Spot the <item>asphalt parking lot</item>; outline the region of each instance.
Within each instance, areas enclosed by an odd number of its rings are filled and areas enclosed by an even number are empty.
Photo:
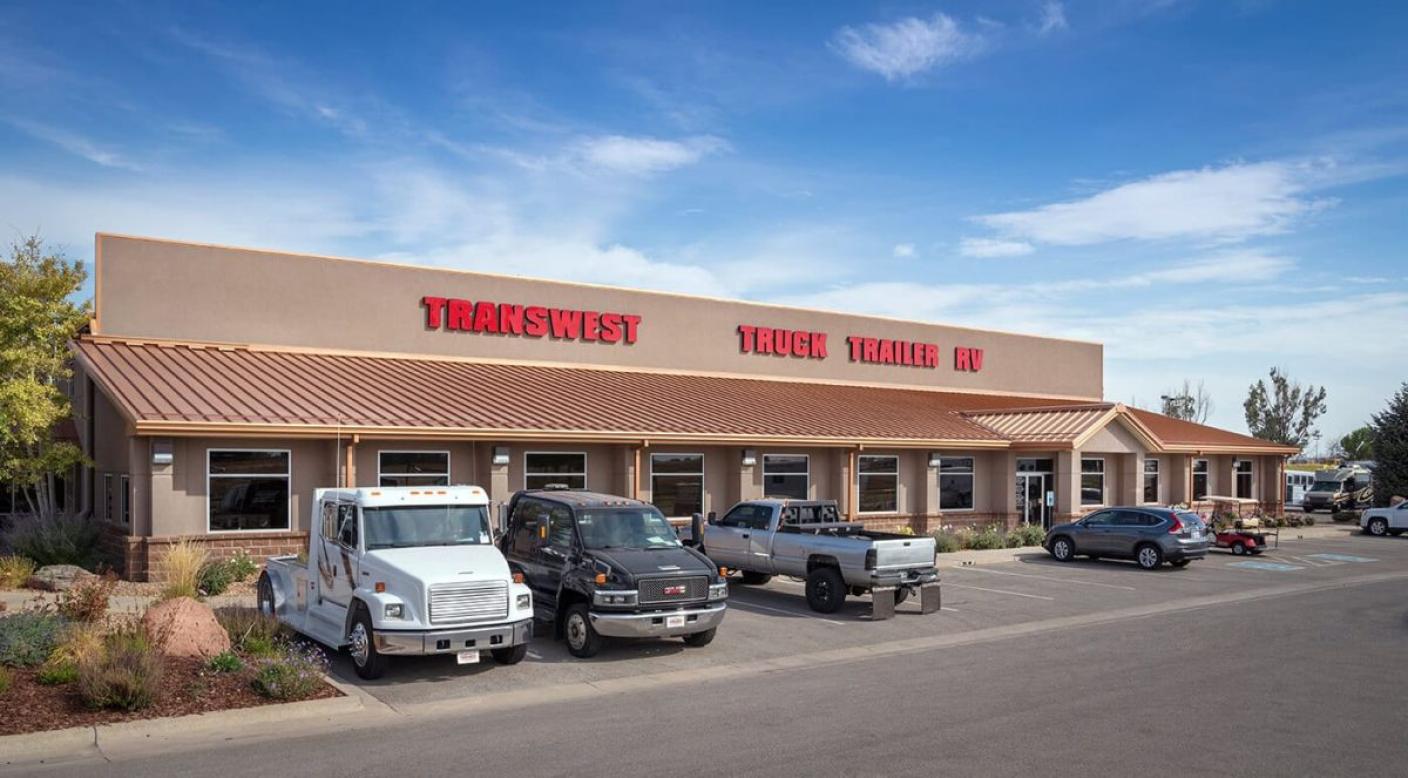
[[[372,683],[358,680],[345,656],[334,659],[334,674],[393,707],[467,698],[497,692],[545,689],[561,684],[590,683],[676,671],[730,667],[853,647],[918,645],[921,641],[980,634],[998,628],[1084,623],[1214,605],[1235,606],[1238,600],[1270,595],[1288,587],[1323,586],[1408,569],[1408,538],[1373,538],[1349,534],[1334,537],[1283,541],[1280,548],[1249,559],[1218,551],[1184,569],[1139,570],[1133,563],[1114,561],[1058,563],[1043,554],[1032,554],[1012,562],[966,567],[942,566],[943,611],[923,617],[913,601],[902,605],[894,620],[871,622],[869,597],[853,597],[838,614],[819,615],[806,608],[802,583],[781,578],[759,587],[731,584],[730,611],[715,641],[708,648],[687,648],[680,639],[612,642],[594,660],[573,659],[560,641],[538,636],[523,663],[512,667],[499,666],[486,657],[480,665],[458,666],[451,657],[402,658],[393,663],[385,677]]]

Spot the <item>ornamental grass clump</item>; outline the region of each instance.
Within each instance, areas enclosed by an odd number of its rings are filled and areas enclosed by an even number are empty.
[[[954,533],[941,530],[933,533],[936,544],[936,553],[952,553],[961,550],[963,546],[962,539]]]
[[[89,707],[100,709],[116,709],[134,711],[150,706],[155,700],[159,691],[164,667],[162,655],[155,650],[150,638],[139,625],[134,624],[116,630],[105,637],[101,654],[79,663],[77,685],[80,696]]]
[[[316,693],[321,687],[329,664],[322,651],[315,646],[285,643],[274,656],[257,661],[252,684],[257,692],[269,698],[284,701],[305,699]]]
[[[0,589],[17,589],[23,587],[36,570],[34,561],[26,557],[18,555],[0,555]]]
[[[201,572],[208,562],[208,552],[204,547],[188,539],[182,539],[169,548],[163,560],[165,569],[167,583],[161,594],[163,599],[173,599],[181,597],[198,597]]]
[[[96,660],[102,657],[104,651],[105,631],[102,625],[91,622],[75,622],[65,627],[63,639],[51,652],[36,677],[41,683],[52,685],[72,683],[78,679],[79,667],[82,663]]]
[[[15,667],[29,667],[43,664],[62,639],[67,622],[62,616],[48,612],[24,612],[0,617],[0,665]]]
[[[238,606],[217,608],[215,614],[218,621],[226,630],[230,638],[233,650],[251,656],[273,656],[290,636],[289,632],[276,618],[264,614],[255,608]]]

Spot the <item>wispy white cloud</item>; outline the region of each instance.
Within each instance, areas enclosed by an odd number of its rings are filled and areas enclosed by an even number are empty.
[[[831,43],[832,48],[856,67],[879,74],[890,81],[902,79],[976,55],[984,48],[985,40],[979,33],[964,31],[956,20],[942,13],[936,13],[928,19],[909,17],[890,23],[872,23],[858,27],[844,26],[836,33]]]
[[[134,171],[139,171],[143,168],[120,153],[104,147],[93,141],[74,132],[62,128],[23,119],[8,119],[8,123],[34,138],[54,145],[70,153],[104,167]]]
[[[1045,205],[1032,210],[977,216],[977,221],[1009,237],[1057,245],[1078,246],[1128,239],[1153,240],[1177,238],[1216,241],[1234,241],[1283,231],[1292,221],[1324,203],[1308,199],[1301,171],[1289,163],[1268,162],[1168,172],[1112,188],[1083,199]]]
[[[663,172],[697,163],[706,156],[726,150],[729,146],[723,139],[713,136],[696,136],[678,140],[669,140],[650,137],[635,137],[619,135],[607,135],[583,139],[577,143],[576,150],[581,159],[591,166],[613,172],[635,175],[646,175]]]
[[[1039,20],[1036,25],[1037,34],[1043,36],[1058,31],[1068,29],[1068,24],[1063,4],[1055,0],[1048,0],[1042,7]]]
[[[1026,241],[983,238],[966,237],[960,240],[959,253],[964,256],[978,258],[1002,258],[1028,255],[1035,251],[1034,246]]]
[[[897,258],[912,258],[916,256],[916,246],[912,243],[901,243],[894,246],[892,252],[893,256]]]

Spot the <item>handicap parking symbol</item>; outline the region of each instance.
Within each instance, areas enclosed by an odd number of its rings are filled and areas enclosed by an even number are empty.
[[[1300,566],[1282,563],[1259,561],[1243,561],[1229,564],[1228,567],[1237,567],[1249,569],[1276,571],[1284,572],[1289,571],[1295,571],[1305,569]]]
[[[1354,563],[1369,563],[1379,561],[1375,559],[1359,556],[1346,554],[1328,553],[1318,553],[1316,554],[1308,554],[1307,558],[1323,561]]]

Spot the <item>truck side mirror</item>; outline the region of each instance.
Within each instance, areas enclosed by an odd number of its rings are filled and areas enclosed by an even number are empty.
[[[717,512],[715,511],[710,511],[707,515],[707,524],[713,525],[718,523]]]

